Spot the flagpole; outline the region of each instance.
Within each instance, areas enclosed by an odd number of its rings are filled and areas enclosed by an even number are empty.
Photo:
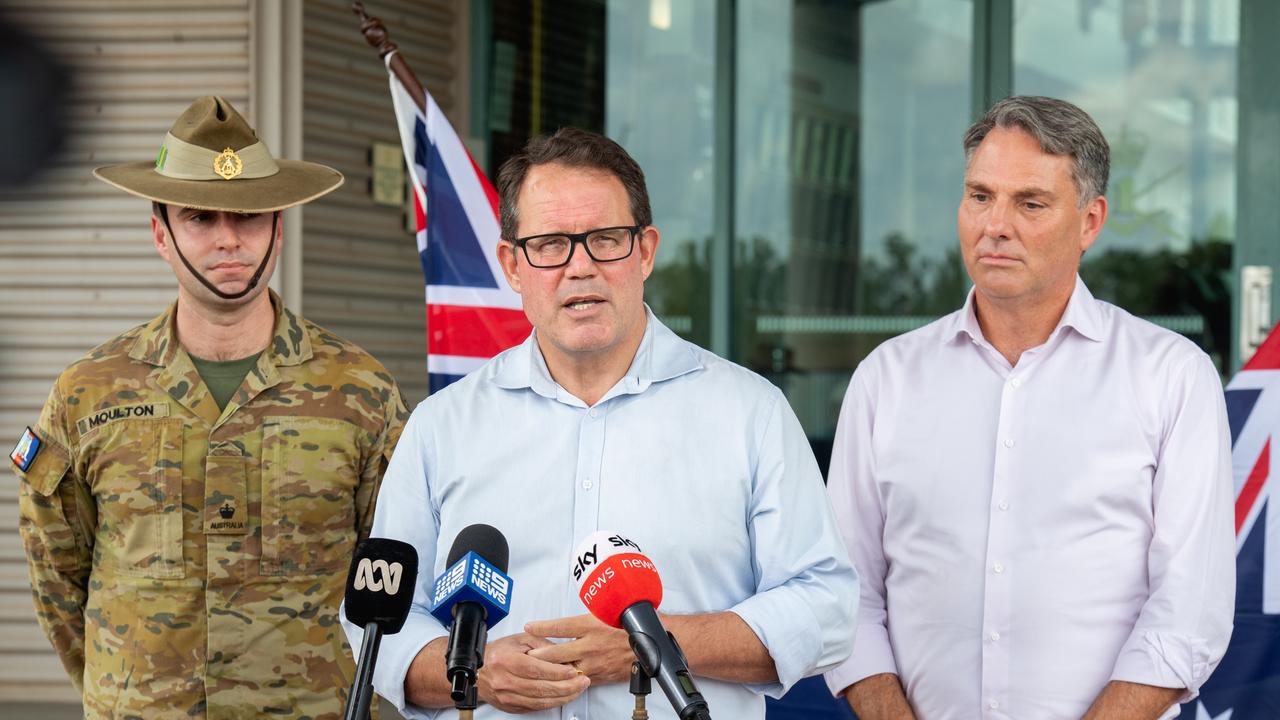
[[[361,20],[360,30],[368,44],[375,49],[384,60],[391,54],[388,66],[404,87],[417,106],[426,110],[426,94],[422,86],[400,52],[396,43],[392,41],[384,24],[379,18],[368,16],[362,0],[352,0],[352,10]]]

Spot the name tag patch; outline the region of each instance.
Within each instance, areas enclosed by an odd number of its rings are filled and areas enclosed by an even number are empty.
[[[94,429],[118,420],[133,418],[169,417],[169,406],[165,404],[140,404],[136,405],[114,407],[97,411],[92,414],[77,420],[77,428],[82,436]]]
[[[29,468],[42,447],[42,442],[29,426],[27,428],[10,455],[11,460],[20,471],[25,473]]]

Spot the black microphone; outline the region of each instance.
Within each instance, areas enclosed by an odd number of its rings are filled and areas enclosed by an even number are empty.
[[[344,720],[364,720],[369,717],[369,709],[372,698],[372,677],[382,634],[395,634],[401,630],[409,613],[417,582],[418,560],[416,551],[412,545],[401,541],[383,538],[369,538],[358,545],[350,566],[344,601],[346,619],[364,629],[359,660],[344,712]]]
[[[647,601],[641,601],[632,605],[621,613],[620,622],[629,634],[630,644],[644,672],[656,679],[681,720],[710,720],[709,708],[704,698],[694,684],[687,666],[687,661],[674,636],[665,629],[652,604]]]
[[[508,543],[501,532],[489,525],[473,524],[463,529],[458,535],[451,549],[445,571],[437,579],[433,588],[431,613],[444,625],[450,628],[446,659],[447,676],[451,686],[451,697],[460,708],[474,702],[474,691],[478,670],[483,666],[487,631],[509,613],[512,582],[506,574],[509,558]]]

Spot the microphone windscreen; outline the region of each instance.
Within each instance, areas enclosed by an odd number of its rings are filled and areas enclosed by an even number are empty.
[[[451,567],[469,552],[474,552],[505,574],[508,568],[509,558],[509,547],[505,537],[498,529],[486,524],[473,524],[460,531],[451,549],[445,567]]]
[[[376,622],[384,634],[394,634],[401,629],[409,613],[416,586],[418,567],[418,556],[413,546],[401,541],[383,538],[369,538],[359,544],[353,557],[348,577],[345,596],[345,613],[348,620],[361,627]]]
[[[662,601],[662,584],[655,566],[640,550],[638,544],[616,533],[599,531],[587,537],[579,546],[575,553],[571,571],[574,580],[577,584],[579,597],[588,611],[603,622],[615,627],[621,627],[621,616],[624,610],[639,602],[648,602],[656,609]]]

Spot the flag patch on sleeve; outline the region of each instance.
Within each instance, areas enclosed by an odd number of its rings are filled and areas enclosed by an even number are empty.
[[[42,442],[29,426],[23,435],[10,455],[11,460],[20,471],[25,473],[29,468],[42,447]]]

